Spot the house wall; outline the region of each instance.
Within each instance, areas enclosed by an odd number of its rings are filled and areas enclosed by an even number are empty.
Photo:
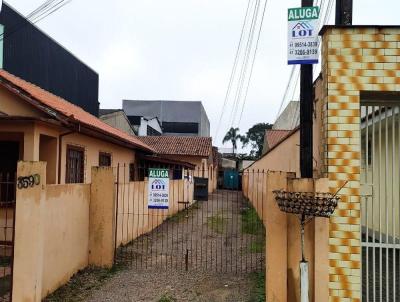
[[[40,122],[33,122],[2,121],[0,125],[0,139],[2,139],[2,135],[9,133],[18,133],[24,136],[23,153],[23,160],[28,161],[38,161],[40,160],[48,162],[47,171],[49,183],[56,183],[55,178],[56,176],[58,181],[59,141],[60,136],[71,131],[64,129],[56,125],[51,125]],[[62,137],[61,164],[61,184],[65,183],[66,163],[66,151],[67,145],[79,146],[85,150],[85,183],[90,183],[91,179],[91,175],[90,170],[92,166],[98,166],[99,152],[103,152],[110,153],[112,157],[112,165],[123,164],[128,165],[135,162],[135,152],[128,148],[121,147],[103,140],[91,137],[78,133],[71,133]],[[45,117],[44,114],[5,89],[0,89],[0,111],[11,116],[41,118]],[[50,145],[43,140],[43,136],[55,139]]]
[[[400,91],[398,75],[400,71],[400,52],[398,48],[400,29],[388,27],[355,27],[353,28],[327,28],[323,35],[322,48],[322,73],[324,80],[325,93],[324,104],[324,117],[325,121],[323,130],[325,147],[324,158],[325,173],[329,180],[330,191],[335,192],[346,182],[345,188],[340,191],[341,201],[330,222],[330,296],[333,301],[359,301],[361,297],[361,242],[360,233],[361,219],[360,170],[361,166],[360,125],[360,91]]]
[[[388,118],[388,128],[386,131],[386,120],[383,112],[380,126],[378,121],[374,126],[375,130],[374,137],[374,145],[369,146],[371,154],[373,148],[372,162],[366,165],[366,153],[365,141],[362,139],[362,148],[361,173],[361,196],[368,196],[363,198],[365,213],[361,218],[361,224],[363,228],[368,226],[369,236],[373,237],[373,232],[375,232],[375,239],[380,237],[386,238],[386,234],[390,237],[389,241],[400,238],[400,228],[398,215],[400,208],[400,165],[399,161],[400,145],[399,125],[397,121],[393,132],[391,113]],[[370,125],[368,133],[370,138],[370,143],[372,140],[372,125]],[[365,138],[367,129],[363,128],[360,135]],[[381,143],[379,143],[379,136],[381,136]]]
[[[300,151],[299,147],[300,143],[300,129],[296,130],[278,145],[265,154],[257,161],[246,169],[248,171],[272,171],[295,172],[297,177],[300,177]],[[323,120],[322,117],[322,108],[323,104],[322,100],[323,94],[323,88],[321,79],[320,78],[315,81],[315,98],[314,103],[315,112],[313,122],[313,163],[314,177],[318,177],[321,176],[320,168],[322,163],[321,156],[323,149],[321,142],[321,129]]]
[[[113,127],[121,130],[131,135],[135,135],[135,134],[126,116],[122,111],[118,111],[118,112],[100,116],[100,119],[109,125]]]
[[[130,166],[128,165],[135,162],[135,151],[130,149],[121,147],[117,145],[109,143],[108,142],[77,133],[73,133],[62,138],[61,173],[61,183],[65,183],[66,163],[66,154],[67,146],[69,145],[81,147],[85,150],[85,170],[84,175],[85,183],[91,183],[91,175],[90,171],[91,167],[98,166],[99,162],[99,152],[103,152],[110,153],[112,158],[111,166],[117,166],[117,164]]]
[[[211,162],[211,158],[204,158],[196,156],[169,155],[167,157],[171,159],[189,163],[195,165],[195,169],[192,173],[194,177],[208,178],[209,182],[208,187],[209,193],[212,193],[217,188],[218,172],[218,168],[215,168]]]

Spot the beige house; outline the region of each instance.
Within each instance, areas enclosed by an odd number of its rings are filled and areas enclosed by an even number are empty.
[[[134,164],[137,151],[147,154],[151,154],[153,150],[137,138],[110,126],[78,107],[36,86],[12,75],[0,69],[0,141],[2,148],[0,167],[2,173],[15,173],[18,160],[47,162],[47,184],[80,183],[90,183],[90,170],[91,166],[112,166],[118,164]]]
[[[189,163],[194,165],[194,176],[197,177],[208,178],[208,189],[209,193],[213,192],[217,187],[218,167],[218,162],[216,162],[216,155],[213,151],[212,142],[212,137],[202,137],[166,136],[148,136],[146,137],[138,137],[141,141],[152,148],[158,156],[172,160],[177,160]]]

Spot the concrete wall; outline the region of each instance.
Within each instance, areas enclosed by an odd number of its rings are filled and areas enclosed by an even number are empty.
[[[43,254],[42,297],[46,296],[65,283],[69,280],[71,276],[88,265],[89,214],[90,194],[90,186],[83,184],[75,184],[73,185],[51,185],[46,187],[42,208],[42,214],[43,228],[42,232],[44,249]]]
[[[113,262],[115,220],[114,203],[114,176],[111,168],[98,168],[93,174],[93,184],[46,185],[46,163],[40,162],[18,162],[18,177],[40,174],[40,184],[32,187],[17,189],[16,207],[15,240],[13,287],[13,301],[39,301],[46,296],[68,281],[73,274],[90,264],[100,266],[111,266]]]
[[[243,192],[256,209],[259,216],[264,222],[266,229],[266,291],[267,301],[285,302],[290,301],[300,301],[300,283],[299,262],[301,258],[300,231],[299,219],[294,215],[282,213],[277,205],[273,191],[278,190],[301,192],[325,192],[329,189],[327,179],[314,180],[310,179],[295,179],[293,173],[267,171],[258,173],[244,173],[243,180]],[[309,293],[310,301],[328,301],[329,292],[328,287],[329,282],[328,273],[329,261],[328,257],[329,245],[328,219],[319,218],[311,222],[306,226],[305,235],[305,256],[309,264],[309,281],[310,289]]]

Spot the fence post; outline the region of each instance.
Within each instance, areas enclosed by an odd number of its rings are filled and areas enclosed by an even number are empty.
[[[44,251],[43,226],[43,205],[45,196],[46,180],[46,163],[42,162],[25,162],[19,161],[17,169],[17,179],[22,180],[17,182],[16,198],[15,233],[13,284],[13,291],[12,293],[13,301],[41,301],[42,295],[43,249]]]
[[[287,179],[288,173],[282,172],[267,172],[266,178],[266,203],[265,207],[267,210],[265,211],[266,243],[266,293],[267,301],[286,302],[287,300],[287,219],[287,215],[280,211],[275,201],[273,191],[282,189],[286,191],[287,185]]]
[[[112,168],[108,167],[92,167],[91,173],[91,196],[89,212],[89,264],[92,265],[102,267],[112,267],[114,260],[114,252],[115,228],[117,227],[115,221],[115,209],[116,209],[114,177]]]

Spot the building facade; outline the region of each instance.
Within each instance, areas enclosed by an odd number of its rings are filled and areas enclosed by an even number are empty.
[[[131,100],[123,100],[123,109],[130,120],[134,118],[141,117],[149,118],[150,117],[157,117],[161,124],[163,131],[163,135],[170,136],[195,136],[210,137],[210,123],[201,101],[153,101]]]
[[[39,29],[7,4],[3,4],[0,16],[0,24],[4,26],[4,35],[1,42],[3,43],[3,53],[0,57],[1,66],[5,70],[38,86],[79,106],[93,115],[98,116],[99,103],[98,98],[99,77],[97,73],[64,48],[54,40]]]

